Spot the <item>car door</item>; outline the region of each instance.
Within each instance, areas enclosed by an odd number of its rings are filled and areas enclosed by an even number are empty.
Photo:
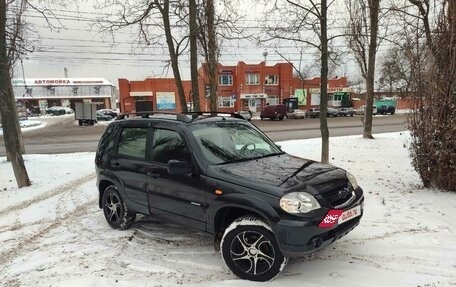
[[[148,170],[148,179],[149,185],[148,192],[149,204],[151,213],[158,213],[179,222],[185,222],[185,224],[205,231],[205,214],[206,210],[205,195],[205,189],[200,180],[199,176],[194,173],[175,175],[168,172],[168,162],[172,160],[185,161],[192,164],[192,157],[182,136],[176,130],[159,128],[155,128],[153,132],[150,157],[150,162]]]
[[[146,159],[148,155],[147,152],[147,138],[150,137],[150,129],[146,126],[136,126],[123,126],[119,136],[116,155],[111,158],[109,164],[111,169],[115,175],[120,181],[123,187],[123,194],[128,202],[131,209],[137,212],[149,214],[147,191],[147,175],[149,164]]]

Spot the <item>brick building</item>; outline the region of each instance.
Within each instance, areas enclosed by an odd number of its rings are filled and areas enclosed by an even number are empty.
[[[320,78],[315,78],[303,81],[293,76],[293,66],[288,63],[278,63],[272,66],[268,66],[263,62],[256,64],[247,64],[239,61],[236,66],[226,66],[219,64],[217,69],[218,87],[217,91],[219,112],[231,112],[246,109],[256,112],[261,110],[267,104],[278,104],[290,101],[296,102],[300,108],[309,108],[320,104]],[[127,112],[155,110],[180,111],[180,104],[176,86],[173,79],[150,78],[143,81],[130,81],[126,79],[119,79],[120,108],[122,112]],[[329,106],[341,106],[345,102],[349,103],[349,89],[347,85],[347,78],[328,79]],[[199,70],[200,79],[199,83],[201,110],[208,110],[209,104],[206,95],[208,80],[205,63]],[[191,87],[191,81],[183,81],[185,95],[189,108],[191,99],[190,93]]]

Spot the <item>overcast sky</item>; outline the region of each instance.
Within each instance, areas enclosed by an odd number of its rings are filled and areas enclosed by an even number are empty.
[[[95,26],[95,19],[103,16],[107,12],[93,8],[93,2],[83,2],[77,7],[57,8],[53,10],[60,22],[53,20],[54,25],[61,25],[60,29],[49,29],[40,15],[33,11],[29,12],[29,20],[34,23],[34,29],[38,32],[28,36],[34,39],[39,39],[40,43],[35,48],[35,52],[29,53],[23,61],[25,77],[44,78],[64,77],[64,68],[68,69],[68,77],[102,77],[117,85],[119,78],[126,78],[130,80],[142,80],[149,77],[173,77],[171,68],[165,68],[168,57],[159,46],[145,52],[138,52],[132,53],[132,38],[135,34],[127,29],[116,33],[117,46],[113,46],[112,40],[108,37],[104,37]],[[234,65],[239,61],[244,61],[248,63],[258,63],[264,60],[263,51],[268,50],[267,62],[269,66],[283,61],[275,51],[274,44],[258,45],[253,41],[232,42],[223,41],[220,62],[226,65]],[[247,28],[249,32],[255,33],[256,18],[261,16],[260,8],[252,9],[251,2],[242,0],[239,10],[248,16],[239,24]],[[358,77],[357,69],[353,62],[347,58],[337,71],[338,76],[346,75],[351,78]],[[278,44],[282,53],[293,59],[299,59],[300,51],[294,48],[292,43],[283,42]],[[190,79],[188,56],[184,56],[180,66],[185,79]],[[307,48],[304,54],[304,63],[309,64],[315,61],[315,51]],[[19,65],[16,70],[16,77],[22,78],[22,70]],[[311,76],[318,76],[318,70]]]

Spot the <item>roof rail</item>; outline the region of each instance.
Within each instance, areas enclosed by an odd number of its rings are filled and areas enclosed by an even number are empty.
[[[245,118],[239,114],[231,112],[223,112],[205,111],[201,111],[199,112],[183,112],[182,114],[190,115],[192,116],[192,120],[196,119],[200,116],[213,117],[219,116],[223,117],[225,116],[229,116],[234,118],[243,119],[245,120]]]
[[[176,116],[176,119],[180,121],[186,122],[190,122],[193,120],[189,116],[182,113],[171,112],[155,111],[138,111],[140,112],[123,113],[118,116],[117,119],[120,120],[131,117],[129,116],[131,115],[135,115],[142,118],[149,118],[150,116],[157,115],[172,115]]]
[[[221,112],[206,111],[194,112],[184,112],[180,113],[174,112],[152,111],[141,111],[139,112],[123,113],[118,116],[116,120],[120,120],[131,117],[129,115],[135,115],[142,118],[148,118],[153,115],[172,115],[176,116],[176,119],[187,123],[199,118],[200,116],[207,117],[214,117],[218,116],[222,117],[227,116],[240,119],[246,119],[239,114],[235,113]]]

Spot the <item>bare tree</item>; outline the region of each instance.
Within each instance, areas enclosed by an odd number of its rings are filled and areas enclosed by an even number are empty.
[[[267,38],[262,41],[285,40],[311,47],[319,51],[321,68],[320,73],[320,126],[322,141],[321,161],[325,163],[329,162],[329,132],[326,113],[328,102],[327,83],[328,85],[328,63],[332,54],[331,51],[332,41],[341,35],[337,30],[335,34],[328,35],[330,25],[328,23],[328,9],[335,1],[320,0],[319,2],[312,0],[306,1],[307,5],[299,1],[286,0],[284,5],[280,5],[281,2],[275,2],[275,4],[266,15],[266,19],[278,14],[282,21],[274,26],[266,27]],[[284,19],[283,15],[288,15]]]
[[[349,0],[347,3],[349,14],[349,20],[348,25],[349,29],[349,46],[353,53],[356,61],[360,67],[361,73],[366,82],[366,104],[363,137],[373,139],[372,130],[373,100],[374,95],[375,73],[375,65],[378,42],[379,16],[380,6],[380,0]]]
[[[3,128],[5,145],[7,156],[11,162],[18,187],[20,188],[31,185],[21,152],[21,145],[23,147],[22,136],[17,115],[13,90],[11,80],[12,66],[18,58],[21,47],[25,42],[22,37],[24,32],[23,27],[22,16],[26,8],[27,1],[12,1],[0,0],[0,109],[2,128]],[[15,16],[7,17],[7,11]]]
[[[208,76],[209,96],[209,107],[210,111],[217,111],[218,107],[217,95],[216,93],[218,84],[217,71],[219,49],[217,42],[217,36],[215,18],[215,9],[213,0],[203,0],[204,14],[200,16],[200,23],[199,27],[200,29],[199,38],[201,47],[203,51],[205,61],[208,63],[204,66],[206,70],[205,72]]]
[[[192,91],[192,95],[193,109],[196,111],[200,111],[200,103],[198,81],[199,81],[198,68],[198,26],[197,19],[198,11],[197,13],[198,8],[196,0],[189,0],[189,13],[190,33],[189,37],[190,39],[190,67],[191,73]]]
[[[179,0],[174,1],[168,0],[129,1],[111,0],[106,0],[101,4],[96,5],[97,8],[110,10],[114,11],[108,18],[104,17],[98,21],[101,30],[110,34],[115,42],[115,32],[128,27],[137,28],[137,33],[135,41],[138,46],[143,45],[148,46],[165,42],[164,49],[169,53],[169,62],[172,68],[181,108],[182,111],[187,112],[187,101],[182,82],[181,72],[179,66],[179,57],[185,52],[188,47],[189,33],[183,29],[189,25],[181,25],[179,18],[183,14],[188,15],[187,6]]]
[[[426,44],[422,49],[427,51],[430,59],[413,73],[416,80],[416,87],[414,93],[416,108],[410,119],[410,126],[412,135],[411,152],[413,165],[419,174],[425,187],[432,187],[452,191],[456,191],[456,64],[456,3],[452,0],[446,0],[436,3],[429,0],[408,0],[415,9],[411,11],[404,8],[403,13],[412,16],[418,17],[421,24],[416,26],[417,35],[425,35],[420,39]],[[410,21],[409,25],[414,25],[414,21]]]

